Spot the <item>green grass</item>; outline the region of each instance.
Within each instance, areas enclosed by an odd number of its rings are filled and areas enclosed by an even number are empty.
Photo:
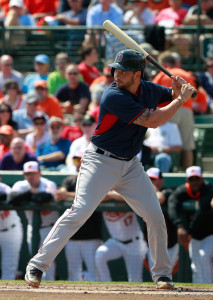
[[[96,284],[109,285],[120,285],[118,284],[127,285],[155,285],[155,283],[153,282],[121,282],[117,281],[107,282],[100,282],[82,281],[69,281],[61,280],[58,280],[54,281],[42,281],[42,283],[47,283],[66,284],[85,284],[92,285]],[[213,285],[211,284],[201,284],[193,283],[189,282],[189,283],[174,282],[175,285],[177,286],[181,285],[182,286],[188,286],[203,287],[208,286],[206,287],[212,286],[213,288]],[[0,282],[3,283],[3,282],[7,283],[11,282],[18,283],[18,282],[23,283],[27,283],[23,280],[1,280]]]

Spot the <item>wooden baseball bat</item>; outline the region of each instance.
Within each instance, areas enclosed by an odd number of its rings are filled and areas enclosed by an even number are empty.
[[[157,61],[146,52],[142,47],[123,31],[116,25],[112,22],[110,20],[106,20],[103,24],[103,26],[106,30],[112,34],[125,45],[129,48],[137,51],[143,54],[148,61],[154,65],[160,70],[165,73],[165,74],[171,78],[173,75],[167,70]],[[196,90],[192,95],[192,97],[195,97],[197,94]]]

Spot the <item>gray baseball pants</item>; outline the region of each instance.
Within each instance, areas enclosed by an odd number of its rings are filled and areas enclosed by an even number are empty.
[[[82,226],[95,210],[109,190],[113,189],[122,195],[125,200],[135,213],[142,217],[147,225],[149,246],[151,251],[151,255],[154,265],[152,269],[153,280],[156,281],[159,277],[164,276],[171,278],[172,267],[168,256],[167,247],[167,232],[164,218],[156,193],[150,180],[138,158],[136,157],[129,161],[122,161],[108,156],[108,152],[103,155],[95,152],[97,147],[90,143],[82,159],[81,168],[78,175],[75,200],[71,208],[66,210],[62,216],[58,219],[46,238],[43,244],[36,255],[30,260],[29,264],[34,266],[43,272],[48,269],[57,255],[64,247],[72,235]]]

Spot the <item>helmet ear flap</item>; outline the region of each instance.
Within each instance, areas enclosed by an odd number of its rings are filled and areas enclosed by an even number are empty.
[[[113,78],[114,76],[114,74],[115,68],[112,67],[111,70],[111,74]]]

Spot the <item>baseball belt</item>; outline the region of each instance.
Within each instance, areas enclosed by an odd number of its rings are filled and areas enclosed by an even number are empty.
[[[10,230],[10,229],[15,227],[16,225],[17,224],[13,224],[8,228],[7,228],[0,230],[0,232],[5,232]]]
[[[118,160],[129,161],[133,158],[121,158],[116,156],[112,154],[107,154],[109,153],[99,148],[97,148],[96,151],[96,153],[103,155],[106,155],[110,157]]]
[[[125,241],[121,241],[116,239],[116,241],[117,241],[124,244],[128,244],[134,241],[139,239],[138,235],[135,239],[130,239]]]

